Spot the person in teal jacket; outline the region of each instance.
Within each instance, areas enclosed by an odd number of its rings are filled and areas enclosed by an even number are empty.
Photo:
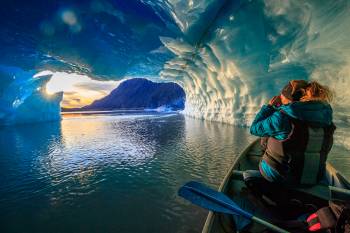
[[[259,166],[260,173],[266,179],[271,182],[286,182],[308,184],[316,184],[324,175],[325,165],[327,157],[333,143],[333,135],[335,127],[332,121],[332,109],[329,103],[332,98],[332,94],[327,87],[321,85],[314,81],[309,83],[303,80],[292,80],[282,90],[280,95],[272,98],[267,105],[264,105],[256,116],[250,128],[250,133],[262,138],[262,145],[265,151]],[[304,167],[306,161],[312,159],[306,163],[314,165],[310,167]]]

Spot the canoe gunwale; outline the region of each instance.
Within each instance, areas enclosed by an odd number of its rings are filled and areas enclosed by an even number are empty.
[[[326,170],[331,174],[338,178],[343,186],[345,187],[344,189],[331,186],[321,185],[317,185],[310,187],[304,187],[296,188],[294,189],[306,194],[310,194],[315,197],[323,199],[328,201],[333,199],[333,195],[332,192],[335,192],[335,194],[345,195],[350,202],[350,182],[337,170],[333,166],[333,165],[328,162],[326,164]],[[225,176],[218,189],[219,193],[220,192],[226,193],[228,185],[234,175],[242,172],[240,167],[240,163],[248,153],[252,151],[252,148],[256,147],[259,142],[260,144],[260,139],[256,139],[247,146],[244,151],[237,156],[234,160],[232,165]],[[213,228],[215,221],[219,221],[216,218],[220,215],[211,211],[209,211],[204,225],[201,233],[213,233]],[[254,153],[250,155],[255,155]]]
[[[220,192],[224,192],[233,174],[233,172],[235,169],[239,164],[239,162],[243,156],[244,156],[250,151],[252,147],[254,147],[256,143],[259,143],[260,139],[256,139],[247,146],[244,151],[237,156],[232,165],[229,169],[223,180],[220,185],[218,191]],[[215,214],[213,211],[209,211],[208,215],[206,219],[205,223],[203,227],[202,233],[208,233],[209,231],[212,227],[215,216]]]

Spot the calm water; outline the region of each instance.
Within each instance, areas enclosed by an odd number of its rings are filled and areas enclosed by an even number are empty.
[[[249,135],[247,129],[228,125],[191,119],[178,114],[130,113],[123,113],[64,116],[62,122],[0,128],[0,232],[184,232],[200,232],[206,216],[207,212],[188,203],[177,196],[177,189],[188,180],[197,180],[217,187],[237,154],[254,138]],[[349,164],[349,159],[344,158],[344,150],[335,148],[336,156],[332,156],[333,160],[343,168]]]

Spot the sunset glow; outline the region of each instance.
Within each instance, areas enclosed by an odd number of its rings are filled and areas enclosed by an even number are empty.
[[[74,108],[81,107],[87,105],[91,103],[95,100],[103,97],[107,95],[111,91],[119,85],[119,81],[101,81],[93,80],[85,75],[73,74],[62,72],[57,72],[53,74],[51,79],[46,86],[46,91],[49,95],[54,93],[64,91],[63,101],[61,102],[61,106],[65,108]]]

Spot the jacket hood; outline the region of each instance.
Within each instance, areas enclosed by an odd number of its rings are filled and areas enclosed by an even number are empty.
[[[330,125],[332,122],[332,114],[333,112],[331,106],[327,103],[319,101],[309,101],[307,102],[294,102],[290,104],[286,105],[282,105],[281,107],[277,108],[282,111],[286,114],[293,118],[309,122],[321,127]]]

